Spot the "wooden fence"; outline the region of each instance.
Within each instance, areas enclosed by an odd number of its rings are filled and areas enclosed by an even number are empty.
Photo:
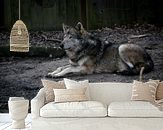
[[[100,28],[106,26],[111,26],[115,24],[119,24],[148,23],[163,25],[163,0],[21,0],[21,18],[25,23],[30,30],[62,30],[62,23],[68,24],[73,26],[79,21],[81,21],[87,29],[95,29]],[[0,0],[0,16],[1,18],[0,27],[10,30],[15,21],[18,19],[18,0]]]

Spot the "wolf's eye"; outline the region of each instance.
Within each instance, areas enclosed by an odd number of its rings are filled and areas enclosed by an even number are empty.
[[[73,36],[69,36],[70,40],[72,37]]]

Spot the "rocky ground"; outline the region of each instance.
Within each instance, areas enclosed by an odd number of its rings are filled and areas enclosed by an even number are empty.
[[[52,71],[61,66],[68,64],[68,60],[66,56],[57,58],[45,57],[4,57],[0,57],[0,90],[1,88],[0,95],[1,95],[0,100],[0,112],[8,112],[7,106],[7,102],[9,97],[16,96],[22,96],[30,100],[35,96],[38,91],[42,86],[41,79],[44,78],[47,73]],[[133,26],[117,26],[110,28],[106,27],[101,29],[90,31],[96,36],[100,37],[101,40],[107,40],[116,44],[131,43],[138,44],[146,49],[151,56],[154,62],[155,66],[154,70],[150,73],[144,74],[144,80],[151,79],[149,78],[163,80],[163,28],[159,28],[152,25],[135,25]],[[55,31],[45,32],[41,31],[39,32],[30,32],[30,40],[31,46],[52,47],[59,47],[61,41],[63,37],[63,33],[61,31],[57,32]],[[104,73],[106,74],[98,74],[79,76],[72,76],[68,78],[78,80],[88,79],[92,82],[108,82],[106,81],[115,82],[131,82],[135,79],[139,79],[139,76],[126,76],[114,74]],[[0,46],[5,44],[9,44],[9,32],[0,32]],[[53,80],[57,81],[62,80],[62,78],[52,79]]]

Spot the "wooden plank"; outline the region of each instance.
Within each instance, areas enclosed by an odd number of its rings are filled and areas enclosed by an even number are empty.
[[[81,0],[73,0],[69,1],[65,0],[55,0],[57,1],[52,1],[50,2],[55,2],[52,7],[48,8],[44,7],[40,5],[38,5],[38,3],[34,1],[31,1],[31,7],[32,5],[31,12],[32,12],[31,17],[31,24],[30,24],[32,29],[36,30],[40,29],[45,30],[61,30],[62,28],[62,23],[64,23],[72,25],[77,22],[80,18],[80,7],[79,9],[80,4],[79,1]]]
[[[135,21],[134,11],[132,11],[133,9],[133,0],[128,1],[120,0],[113,0],[115,1],[107,0],[100,0],[102,1],[96,0],[89,0],[91,1],[87,1],[88,11],[87,10],[88,23],[89,29],[94,29],[107,26],[111,26],[115,24],[124,24],[133,23],[131,22]]]
[[[30,28],[34,30],[39,30],[42,26],[43,28],[43,10],[40,5],[37,4],[36,1],[30,0],[31,2],[31,4],[32,8],[31,6],[30,18],[29,18],[31,21],[30,26],[31,24]]]
[[[4,18],[4,0],[0,0],[0,18]],[[0,29],[4,27],[4,19],[1,19],[0,22]]]
[[[155,1],[151,0],[137,0],[136,4],[137,4],[136,12],[137,18],[137,22],[142,23],[148,23],[146,22],[151,23],[155,20],[154,8],[154,5]]]
[[[12,1],[14,0],[10,0],[10,5],[11,3],[10,7],[11,5],[11,11],[10,9],[11,13],[11,26],[13,26],[17,19],[18,20],[19,19],[19,15],[18,10],[19,12],[18,7],[18,2],[20,1],[16,0]]]
[[[4,0],[4,24],[6,29],[10,29],[11,27],[11,5],[10,0]]]
[[[21,20],[23,21],[29,31],[31,28],[31,23],[32,25],[31,18],[31,13],[32,15],[31,9],[33,8],[31,4],[31,0],[20,0],[22,1],[21,4],[22,2],[21,7]]]
[[[89,29],[93,29],[100,28],[106,26],[111,26],[115,24],[126,24],[139,22],[140,23],[156,23],[163,24],[163,15],[162,11],[163,1],[143,0],[87,0],[32,0],[21,0],[21,17],[27,26],[28,29],[37,30],[62,30],[62,23],[68,24],[73,26],[79,21],[81,21],[85,27],[89,26]],[[12,26],[18,18],[18,0],[4,0],[4,21],[5,27],[10,30]]]
[[[78,0],[78,22],[84,23],[83,24],[86,29],[86,15],[87,17],[86,12],[86,3],[84,4],[82,4],[86,1],[84,0]],[[84,21],[83,22],[83,20],[84,20]]]

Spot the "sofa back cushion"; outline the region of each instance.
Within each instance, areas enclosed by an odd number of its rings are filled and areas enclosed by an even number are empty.
[[[46,103],[53,102],[55,97],[53,90],[54,89],[64,89],[65,87],[65,85],[63,81],[58,81],[58,82],[50,80],[43,79],[41,80],[44,88],[45,96],[45,101]]]
[[[132,84],[133,83],[128,83],[112,82],[104,82],[100,83],[101,82],[97,83],[89,83],[89,88],[90,96],[91,100],[95,101],[99,101],[103,103],[104,104],[108,105],[112,102],[115,101],[129,101],[131,100]],[[54,94],[53,89],[51,92]],[[44,87],[44,91],[45,93],[45,89]],[[46,92],[45,95],[46,97]]]
[[[89,87],[90,92],[90,96],[91,100],[103,102],[101,103],[106,104],[108,105],[112,102],[117,101],[130,101],[131,97],[132,87],[132,83],[127,83],[111,82],[104,82],[100,83],[89,83],[90,89]]]

